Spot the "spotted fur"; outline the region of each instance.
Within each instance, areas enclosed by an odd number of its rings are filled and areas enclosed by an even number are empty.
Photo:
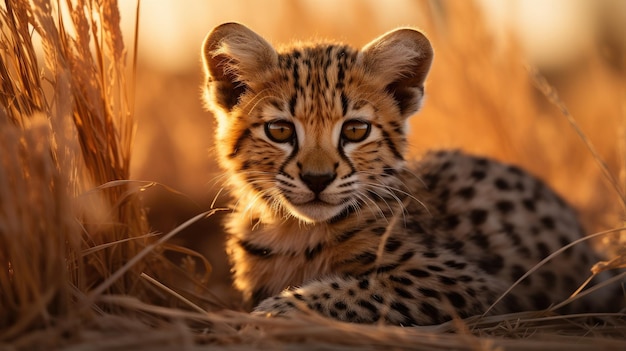
[[[419,110],[424,92],[423,85],[434,54],[424,34],[411,29],[400,29],[386,34],[359,50],[341,44],[327,43],[301,44],[277,50],[250,29],[232,22],[215,28],[204,41],[203,56],[206,74],[205,101],[217,120],[216,149],[235,203],[227,225],[229,236],[227,247],[232,261],[235,285],[258,314],[291,315],[308,309],[344,321],[370,323],[381,320],[395,325],[429,324],[484,313],[508,287],[549,254],[584,235],[572,209],[545,184],[516,167],[454,151],[432,152],[410,165],[405,160],[407,118]],[[585,244],[574,246],[525,279],[492,309],[507,312],[545,308],[567,298],[582,281],[596,257]]]

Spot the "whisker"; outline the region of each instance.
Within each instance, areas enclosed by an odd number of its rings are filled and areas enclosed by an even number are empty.
[[[391,197],[399,205],[403,218],[405,224],[406,222],[406,217],[407,211],[402,201],[399,197],[386,187],[375,183],[365,183],[365,185],[371,189],[378,189],[383,191]],[[393,216],[395,216],[395,213],[382,194],[377,193],[376,191],[372,191],[371,193],[375,194],[382,200],[386,203],[390,210]]]

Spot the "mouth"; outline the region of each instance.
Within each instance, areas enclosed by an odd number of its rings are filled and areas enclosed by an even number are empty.
[[[326,202],[316,197],[315,199],[302,203],[297,204],[287,201],[289,212],[300,219],[310,223],[317,223],[326,221],[334,217],[342,211],[346,207],[342,204],[334,204]]]

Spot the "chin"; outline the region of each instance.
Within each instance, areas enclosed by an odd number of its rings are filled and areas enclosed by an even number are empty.
[[[315,203],[310,203],[299,205],[289,204],[288,207],[290,213],[295,217],[307,223],[311,223],[311,224],[324,222],[340,214],[345,206],[317,202]]]

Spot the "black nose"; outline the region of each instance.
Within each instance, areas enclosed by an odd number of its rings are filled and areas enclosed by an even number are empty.
[[[307,173],[299,175],[300,177],[310,190],[317,194],[321,193],[335,178],[337,176],[333,173],[321,174],[316,174]]]

